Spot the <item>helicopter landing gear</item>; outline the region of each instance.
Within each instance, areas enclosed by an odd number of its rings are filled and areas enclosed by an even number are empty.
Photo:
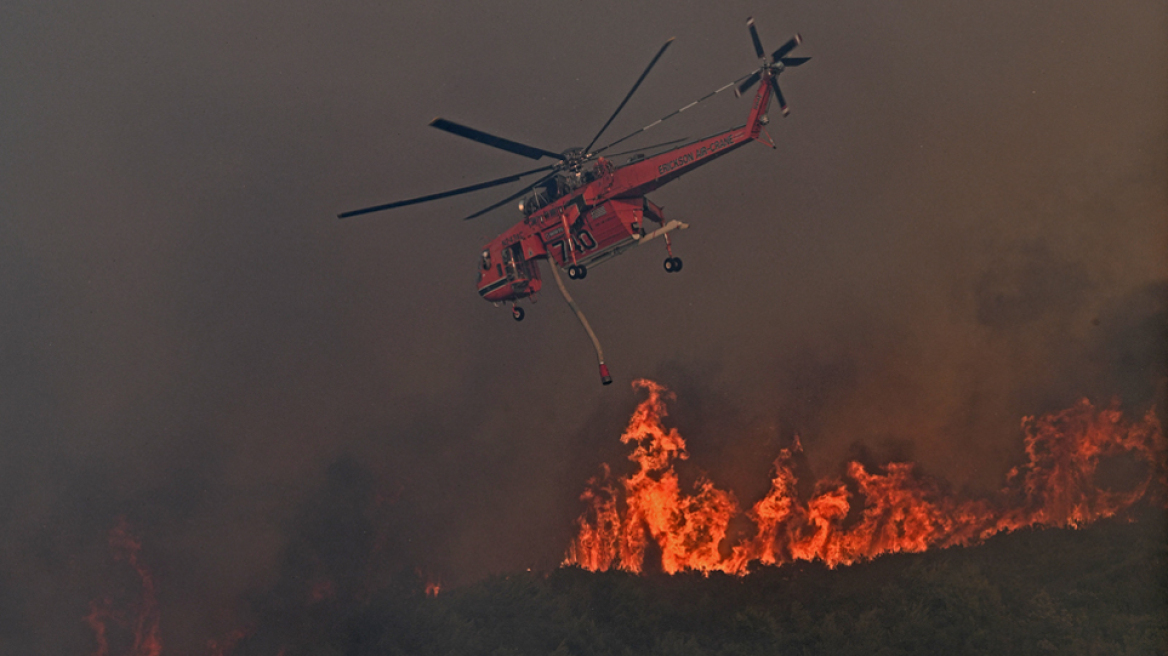
[[[583,265],[570,265],[568,268],[568,275],[570,279],[576,280],[580,280],[585,278],[587,274],[587,268]]]
[[[513,317],[515,321],[522,321],[525,316],[525,312],[522,308],[517,306],[513,306],[512,311]]]
[[[682,268],[683,264],[681,258],[673,256],[671,241],[669,234],[667,233],[664,235],[666,248],[668,256],[664,261],[663,265],[666,272],[672,273],[679,272]]]

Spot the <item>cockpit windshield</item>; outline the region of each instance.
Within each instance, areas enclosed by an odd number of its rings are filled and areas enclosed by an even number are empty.
[[[563,196],[596,179],[599,175],[593,169],[571,172],[562,171],[534,189],[534,193],[519,203],[519,209],[525,216],[529,216],[538,210],[547,206]]]

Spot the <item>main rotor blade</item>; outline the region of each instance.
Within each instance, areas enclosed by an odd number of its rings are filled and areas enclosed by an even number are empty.
[[[590,153],[592,147],[620,112],[631,97],[635,92],[659,59],[674,40],[672,36],[660,49],[636,82],[613,114],[595,136],[584,150],[584,153]]]
[[[441,118],[435,118],[430,124],[431,126],[451,133],[469,139],[533,159],[537,160],[544,156],[554,158],[562,161],[566,158],[561,154],[530,146],[514,141],[506,139]]]
[[[783,57],[801,43],[801,35],[797,34],[785,43],[772,54],[772,61],[777,60]]]
[[[688,140],[688,136],[670,141],[620,152],[607,155],[608,158],[618,157],[623,155],[645,151],[676,144],[684,142]]]
[[[464,220],[469,220],[480,216],[509,203],[522,196],[533,189],[554,176],[555,172],[545,176],[533,183],[524,187],[510,196],[490,206],[464,218]]]
[[[787,67],[794,67],[802,65],[811,59],[811,57],[783,57],[778,60]]]
[[[618,139],[595,151],[590,155],[598,155],[618,144],[628,140],[643,132],[648,130],[711,98],[721,92],[734,87],[751,74],[747,74],[715,90],[708,93],[701,98],[669,113],[663,117]]]
[[[757,57],[761,59],[766,55],[754,24],[753,18],[749,17],[747,22],[750,33],[756,53]]]
[[[761,76],[761,71],[756,71],[749,76],[746,80],[736,87],[735,92],[736,96],[740,96],[747,91],[757,83]]]
[[[777,81],[776,77],[770,77],[770,84],[774,92],[783,114],[786,117],[789,113],[789,109],[782,94]]]
[[[397,202],[355,210],[339,214],[337,218],[345,218],[429,201],[467,193],[520,180],[524,177],[536,173],[552,169],[556,165],[552,165],[497,179],[461,188]]]

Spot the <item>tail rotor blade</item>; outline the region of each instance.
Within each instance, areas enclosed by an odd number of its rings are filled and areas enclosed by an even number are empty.
[[[786,116],[789,114],[789,109],[782,94],[776,78],[772,77],[769,80],[771,86],[774,92],[781,109],[783,115]]]
[[[761,59],[766,55],[754,24],[753,17],[749,18],[747,23],[756,53],[757,57]]]
[[[786,57],[778,59],[785,67],[794,67],[802,65],[811,59],[810,57]]]
[[[779,60],[800,44],[802,42],[800,34],[797,34],[785,43],[772,54],[772,60]]]
[[[736,96],[740,96],[747,91],[757,83],[761,77],[761,71],[756,71],[740,84],[735,89]]]

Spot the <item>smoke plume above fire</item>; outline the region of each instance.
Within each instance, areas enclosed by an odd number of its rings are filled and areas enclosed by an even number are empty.
[[[809,496],[800,495],[800,478],[806,468],[798,438],[775,459],[770,490],[745,513],[753,529],[731,540],[732,523],[742,510],[736,497],[702,474],[686,492],[673,465],[688,458],[685,442],[677,429],[663,425],[672,392],[655,382],[637,379],[633,386],[648,394],[634,412],[620,441],[634,448],[629,457],[636,467],[630,474],[614,478],[607,464],[581,496],[586,505],[564,563],[596,572],[617,569],[638,573],[649,569],[647,554],[655,548],[664,572],[696,571],[747,574],[753,566],[818,560],[833,568],[885,554],[970,545],[1002,532],[1031,527],[1080,527],[1099,519],[1116,516],[1143,499],[1162,503],[1166,481],[1165,440],[1158,418],[1151,412],[1139,419],[1128,419],[1116,404],[1099,409],[1086,398],[1060,412],[1021,419],[1026,461],[1009,471],[1005,485],[992,497],[966,498],[948,492],[943,482],[923,475],[911,462],[892,462],[876,468],[851,460],[842,476],[816,480]]]

